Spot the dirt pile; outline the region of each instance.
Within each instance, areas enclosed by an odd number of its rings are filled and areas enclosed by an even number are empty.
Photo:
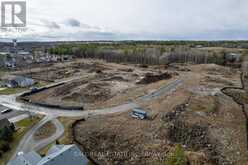
[[[178,119],[178,118],[182,112],[184,112],[186,110],[186,106],[185,104],[181,104],[181,105],[176,106],[174,111],[171,111],[162,115],[162,120],[166,122],[170,122],[170,121]]]
[[[202,118],[197,116],[196,110],[201,111],[202,108],[198,107],[201,104],[206,105],[202,103],[199,103],[198,104],[199,98],[191,97],[188,104],[182,104],[178,105],[171,111],[166,113],[161,116],[161,120],[166,123],[160,128],[159,136],[169,140],[172,144],[180,144],[188,151],[195,153],[202,153],[204,156],[197,157],[200,159],[196,161],[212,162],[209,164],[229,164],[226,158],[222,153],[222,147],[221,143],[212,136],[209,123]],[[191,155],[189,158],[191,159],[195,159]],[[209,100],[204,97],[200,99]],[[208,112],[208,110],[203,110],[203,112]],[[198,106],[192,106],[191,104],[196,105]]]
[[[208,137],[207,136],[207,128],[206,126],[194,125],[189,125],[179,120],[175,120],[177,121],[172,122],[169,127],[168,130],[168,135],[167,133],[168,139],[169,139],[174,143],[180,143],[194,150],[198,150],[202,148],[207,147],[210,145],[210,141]]]
[[[171,64],[167,67],[170,69],[176,70],[177,71],[186,72],[190,72],[191,70],[191,69],[185,66],[178,64]]]
[[[90,83],[88,84],[84,87],[78,92],[75,92],[63,98],[64,101],[68,101],[70,100],[85,103],[93,103],[98,102],[105,101],[112,97],[110,84],[103,82],[96,82],[94,83]]]
[[[145,78],[143,78],[138,82],[136,83],[139,84],[148,84],[163,80],[169,79],[173,77],[172,76],[170,73],[167,72],[160,74],[146,73],[144,77]]]
[[[132,144],[132,142],[122,136],[119,135],[114,132],[110,131],[98,130],[100,131],[96,131],[88,132],[88,136],[92,138],[90,139],[81,140],[81,142],[84,146],[85,152],[89,153],[93,151],[98,151],[98,153],[102,153],[101,155],[97,155],[97,154],[93,156],[94,160],[98,162],[98,160],[102,164],[130,164],[127,162],[131,162],[135,160],[135,162],[141,161],[141,158],[137,157],[139,156],[131,153],[138,153],[135,146],[138,144]]]
[[[104,72],[103,71],[110,69],[109,68],[103,64],[96,62],[92,64],[87,66],[88,67],[83,69],[87,69],[89,73],[96,73],[100,74]]]
[[[111,91],[110,87],[108,83],[92,83],[88,84],[85,88],[80,91],[80,92],[82,95],[84,101],[87,102],[104,101],[110,98],[111,96]]]
[[[37,140],[41,140],[49,137],[55,133],[56,132],[56,128],[52,122],[49,122],[47,123],[36,131],[34,135],[34,139]]]
[[[73,88],[77,88],[76,87],[87,83],[87,81],[78,81],[74,82],[68,83],[62,86],[55,88],[54,89],[53,94],[52,94],[54,97],[61,96],[68,94],[68,92],[72,90]]]
[[[86,122],[78,123],[74,128],[75,134],[75,138],[82,148],[81,149],[87,154],[95,161],[103,165],[124,165],[137,164],[141,165],[158,163],[161,159],[165,158],[166,154],[168,150],[167,146],[163,143],[163,139],[151,139],[151,132],[157,132],[153,130],[149,133],[142,132],[142,130],[147,128],[141,125],[138,120],[133,120],[127,121],[126,119],[116,116],[114,120],[109,118],[105,121],[104,119],[98,118],[86,120]],[[130,129],[130,126],[135,126],[135,128]],[[91,127],[93,123],[94,127]]]
[[[175,120],[169,124],[167,135],[167,137],[170,141],[174,143],[179,143],[186,147],[185,148],[195,151],[204,151],[206,154],[209,160],[214,164],[229,164],[226,160],[226,158],[220,153],[216,147],[216,146],[220,146],[220,143],[211,139],[210,135],[208,131],[208,126],[203,124],[189,124],[185,122],[179,120]]]

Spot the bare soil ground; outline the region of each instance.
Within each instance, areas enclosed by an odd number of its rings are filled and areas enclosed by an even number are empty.
[[[119,64],[110,63],[106,63],[102,61],[97,61],[81,60],[76,62],[68,63],[66,67],[59,67],[59,63],[50,70],[49,69],[49,74],[53,74],[56,76],[58,70],[61,70],[60,76],[64,79],[71,79],[72,81],[60,86],[43,91],[33,95],[27,98],[33,102],[44,103],[56,105],[68,106],[75,105],[79,106],[83,106],[88,109],[95,108],[101,108],[104,106],[111,106],[115,104],[119,104],[134,98],[141,95],[145,92],[144,87],[147,86],[154,86],[154,82],[161,83],[162,81],[166,82],[170,80],[175,77],[172,72],[165,71],[161,72],[159,69],[147,68],[143,68],[133,65],[128,66]],[[39,72],[33,74],[33,76],[40,76],[40,72],[41,73],[45,74],[44,71],[39,70]],[[67,76],[67,74],[62,74],[68,72],[69,69],[71,73],[76,71],[76,74],[71,74]],[[61,77],[56,77],[59,78],[61,81]],[[52,71],[56,70],[56,72]]]
[[[145,109],[149,115],[148,120],[137,120],[132,118],[128,112],[124,113],[106,116],[90,118],[85,121],[78,123],[73,129],[76,135],[75,139],[79,142],[82,150],[95,161],[104,164],[164,164],[166,158],[169,152],[177,144],[181,144],[185,151],[188,161],[192,164],[201,164],[205,165],[216,164],[246,164],[248,160],[246,136],[246,120],[239,106],[229,97],[221,93],[220,89],[227,86],[241,86],[240,79],[240,72],[237,70],[212,64],[196,65],[185,65],[176,64],[169,66],[152,66],[146,67],[108,63],[96,60],[79,60],[79,61],[60,64],[55,64],[45,69],[37,68],[32,72],[32,76],[51,81],[60,81],[66,79],[71,79],[72,81],[63,85],[32,95],[29,99],[33,101],[52,104],[67,105],[82,105],[88,109],[92,109],[108,107],[121,104],[131,100],[135,102]],[[159,97],[158,99],[144,102],[137,98],[150,93],[176,79],[183,79],[183,85],[169,95]],[[28,74],[27,70],[15,74]],[[246,100],[246,95],[244,95],[244,100]]]
[[[49,137],[55,133],[56,132],[56,128],[52,122],[48,122],[35,132],[34,137],[35,140],[40,140],[45,139]]]
[[[178,72],[185,83],[171,94],[152,101],[144,102],[138,102],[149,114],[149,120],[137,120],[132,118],[128,113],[130,112],[102,117],[90,118],[76,125],[74,129],[76,135],[75,139],[81,144],[81,149],[87,153],[92,159],[103,164],[164,164],[164,159],[168,156],[168,152],[178,143],[183,146],[189,162],[193,164],[246,164],[248,160],[247,158],[248,154],[246,146],[246,135],[245,118],[239,106],[229,97],[221,93],[220,89],[230,84],[240,86],[239,71],[215,65],[195,65],[186,67],[190,69],[186,71],[180,71],[175,67],[173,71]],[[150,91],[165,82],[165,80],[148,85]],[[221,79],[209,79],[208,77],[214,76],[215,73]]]

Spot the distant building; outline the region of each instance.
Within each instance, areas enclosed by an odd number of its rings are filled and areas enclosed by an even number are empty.
[[[84,156],[76,145],[54,145],[48,152],[48,154],[44,157],[42,158],[40,155],[33,151],[29,153],[25,154],[19,154],[14,160],[8,161],[10,162],[6,165],[87,165],[89,161],[88,160],[86,157],[87,156]]]
[[[27,56],[31,55],[31,53],[27,51],[18,51],[17,54],[21,56]]]
[[[203,45],[196,45],[195,48],[203,48]]]
[[[5,62],[4,66],[5,64],[5,67],[10,68],[16,68],[16,63],[12,61],[9,61]]]
[[[227,55],[226,53],[225,59],[229,62],[239,62],[241,59],[241,54],[237,53],[228,53]]]
[[[10,87],[8,88],[21,87],[29,87],[33,85],[35,84],[33,83],[35,83],[33,79],[28,78],[20,76],[16,76],[18,77],[14,77],[7,80],[5,80],[5,86]]]

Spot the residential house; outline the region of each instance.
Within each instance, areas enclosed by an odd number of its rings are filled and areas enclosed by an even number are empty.
[[[10,88],[19,87],[29,87],[33,85],[35,84],[33,83],[35,83],[33,79],[24,77],[22,76],[17,76],[12,78],[11,78],[7,80],[5,80],[5,85]]]
[[[225,57],[225,58],[227,61],[228,62],[239,62],[241,59],[241,54],[237,53],[228,53]]]
[[[33,151],[30,152],[26,154],[22,154],[18,155],[15,159],[11,160],[7,165],[38,165],[39,161],[43,158],[40,155]]]
[[[9,162],[7,165],[87,165],[89,161],[88,160],[86,157],[87,156],[84,156],[76,145],[54,145],[48,152],[48,154],[44,157],[42,158],[40,155],[33,151],[29,153],[25,154],[22,153],[18,154],[16,158],[10,161]]]
[[[31,53],[27,51],[25,51],[21,50],[23,51],[18,51],[17,54],[21,56],[27,56],[31,55]]]

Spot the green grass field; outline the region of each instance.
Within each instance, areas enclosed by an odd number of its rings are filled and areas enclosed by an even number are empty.
[[[29,89],[26,88],[7,88],[3,90],[0,90],[0,95],[9,95],[23,92],[24,91]]]

